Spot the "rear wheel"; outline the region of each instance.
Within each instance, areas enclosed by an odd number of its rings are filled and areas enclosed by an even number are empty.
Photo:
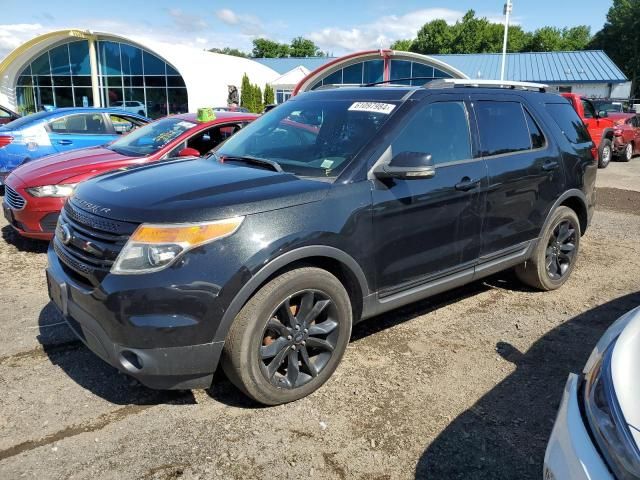
[[[246,304],[235,319],[227,336],[223,356],[223,368],[228,377],[239,389],[258,402],[269,405],[275,405],[290,402],[307,396],[325,383],[335,370],[345,351],[351,334],[352,314],[349,296],[339,280],[327,271],[311,267],[305,267],[286,272],[265,285]]]
[[[551,220],[545,229],[530,259],[516,268],[516,273],[520,280],[526,284],[540,290],[554,290],[563,285],[568,279],[575,266],[580,242],[580,227],[578,217],[573,210],[562,205],[553,214]]]
[[[599,153],[599,160],[598,164],[599,168],[606,168],[610,162],[612,157],[612,144],[611,140],[607,139],[603,139],[600,146]]]

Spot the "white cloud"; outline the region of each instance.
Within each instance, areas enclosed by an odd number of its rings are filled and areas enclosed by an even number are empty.
[[[216,12],[216,15],[219,20],[228,25],[238,28],[243,34],[256,37],[265,34],[265,28],[259,18],[253,15],[247,14],[239,14],[230,9],[221,9]]]
[[[0,59],[4,58],[7,55],[14,49],[26,41],[48,30],[38,23],[27,24],[10,24],[0,25]]]
[[[315,42],[323,50],[338,53],[345,51],[352,51],[381,48],[388,48],[394,40],[414,38],[419,30],[425,23],[438,19],[444,19],[448,24],[453,24],[464,16],[464,11],[445,8],[429,8],[413,11],[403,15],[385,15],[370,23],[359,25],[349,29],[329,27],[305,35]],[[484,17],[493,22],[502,22],[502,16],[477,14],[476,17]]]
[[[186,32],[199,31],[209,28],[207,22],[199,16],[185,13],[180,8],[174,8],[167,10],[170,16],[177,27],[181,30]]]

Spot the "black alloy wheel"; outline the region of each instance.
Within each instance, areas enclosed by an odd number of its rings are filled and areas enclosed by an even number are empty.
[[[546,269],[550,278],[554,280],[558,280],[564,276],[570,269],[576,252],[576,239],[577,231],[567,219],[559,223],[554,229],[550,237],[546,250],[545,259]]]
[[[336,306],[327,294],[318,290],[303,290],[284,300],[271,315],[266,324],[260,348],[261,370],[272,385],[281,388],[294,389],[302,386],[319,375],[328,363],[335,349],[338,338],[338,316]]]

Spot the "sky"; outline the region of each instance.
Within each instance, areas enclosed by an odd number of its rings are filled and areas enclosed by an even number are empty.
[[[0,60],[21,43],[42,33],[61,28],[79,28],[125,35],[133,34],[154,40],[188,45],[204,49],[227,46],[250,52],[253,38],[261,37],[288,43],[293,37],[302,36],[311,39],[324,51],[336,56],[363,49],[387,47],[396,39],[413,38],[420,27],[432,19],[443,18],[452,24],[472,7],[478,15],[501,22],[504,0],[397,0],[393,2],[386,0],[325,0],[313,2],[283,0],[267,2],[254,0],[233,1],[217,0],[146,0],[110,0],[106,1],[86,0],[0,0]],[[529,31],[544,26],[569,27],[581,24],[590,26],[593,34],[602,27],[612,0],[513,0],[513,21]]]

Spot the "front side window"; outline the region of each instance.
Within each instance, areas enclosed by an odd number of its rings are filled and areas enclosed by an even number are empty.
[[[434,163],[439,164],[472,158],[470,134],[467,112],[463,102],[436,102],[424,106],[409,120],[408,124],[392,143],[392,157],[404,152],[413,152],[430,154]]]
[[[156,152],[181,135],[192,128],[196,127],[196,123],[174,117],[162,119],[135,130],[123,137],[110,144],[108,148],[123,155],[132,156],[144,156],[152,154]]]
[[[488,156],[504,154],[528,150],[531,148],[531,140],[529,131],[522,106],[519,102],[503,101],[480,101],[475,104],[480,135],[481,151],[481,156]]]
[[[581,102],[583,107],[584,113],[585,118],[595,118],[596,116],[595,108],[593,104],[589,101],[585,99],[582,99]]]
[[[138,127],[144,124],[137,119],[127,116],[117,115],[111,114],[110,117],[113,127],[117,134],[123,134],[128,133]]]
[[[78,114],[57,118],[49,124],[50,130],[55,133],[72,134],[106,134],[107,130],[104,119],[103,114]]]
[[[567,103],[550,103],[545,105],[554,120],[565,136],[571,143],[578,144],[591,141],[590,136],[584,124],[571,104]]]
[[[339,174],[365,145],[373,139],[381,127],[396,109],[397,103],[392,101],[316,100],[311,99],[286,102],[246,127],[227,141],[217,153],[220,158],[253,157],[277,162],[284,171],[298,175],[313,177],[333,177]]]

